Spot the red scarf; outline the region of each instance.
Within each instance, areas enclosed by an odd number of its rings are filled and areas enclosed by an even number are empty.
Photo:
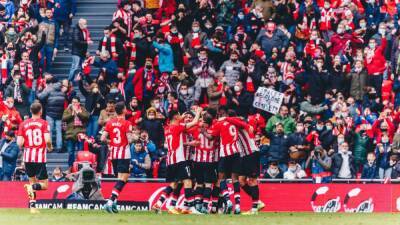
[[[198,32],[196,33],[192,33],[192,40],[191,47],[194,48],[195,48],[201,45],[200,40],[199,34]]]
[[[118,84],[118,88],[121,94],[124,98],[125,100],[125,90],[124,89],[125,81],[120,82]]]
[[[113,21],[114,21],[118,18],[122,18],[122,19],[127,27],[128,28],[127,32],[127,36],[129,36],[131,34],[132,22],[132,17],[130,13],[125,11],[122,8],[118,10],[113,14]]]
[[[90,32],[89,33],[88,29],[82,29],[84,40],[87,42],[91,41]]]
[[[227,99],[225,95],[225,93],[223,89],[223,84],[218,80],[216,81],[218,86],[217,85],[217,89],[218,93],[220,91],[222,91],[222,95],[220,99],[219,100],[219,104],[222,105],[226,105],[227,103]]]
[[[33,73],[33,69],[32,62],[30,61],[26,61],[26,62],[21,60],[19,64],[21,76],[25,79],[26,85],[30,88],[32,88],[33,78],[34,80]]]
[[[167,41],[172,45],[180,45],[178,46],[183,47],[184,41],[184,40],[182,35],[178,33],[177,35],[172,34],[168,34],[167,37]]]
[[[115,35],[110,35],[110,39],[111,51],[112,60],[116,61],[117,60],[118,60],[116,53],[116,39]],[[108,38],[106,37],[104,37],[102,42],[102,46],[101,51],[103,51],[107,50],[107,42]]]
[[[131,55],[130,53],[129,62],[132,62],[136,60],[136,45],[133,41],[126,41],[124,46],[126,50],[127,49],[130,49]],[[130,38],[132,40],[133,40],[132,34]]]
[[[95,58],[93,57],[95,56],[91,56],[86,59],[85,60],[82,64],[82,70],[84,75],[89,75],[91,72],[91,66],[89,65],[93,64]]]
[[[8,55],[4,54],[3,55],[1,58],[1,74],[2,84],[5,84],[7,80],[8,77],[7,62],[8,61],[7,56]]]

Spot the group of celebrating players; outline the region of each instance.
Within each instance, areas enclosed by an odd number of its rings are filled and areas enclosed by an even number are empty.
[[[259,150],[255,143],[254,128],[240,118],[236,116],[234,111],[220,112],[218,119],[216,110],[210,109],[204,111],[200,106],[194,109],[195,113],[188,112],[181,115],[173,110],[169,115],[169,122],[165,128],[165,145],[168,150],[167,159],[167,185],[158,200],[151,208],[160,213],[163,205],[167,199],[171,197],[168,212],[174,214],[205,214],[222,212],[228,214],[232,212],[240,215],[240,188],[252,198],[252,209],[244,214],[256,214],[265,204],[259,200],[258,176],[260,171],[259,162]],[[23,159],[30,183],[24,186],[30,200],[30,209],[32,213],[37,213],[36,204],[36,191],[47,190],[48,178],[46,167],[46,152],[52,149],[51,139],[47,121],[42,119],[42,107],[40,103],[36,102],[31,105],[32,118],[25,120],[19,127],[17,138],[17,144],[24,150]],[[131,123],[125,119],[126,109],[124,103],[116,103],[116,109],[117,117],[107,121],[101,136],[100,140],[108,145],[112,160],[113,168],[118,175],[118,179],[103,209],[110,213],[117,213],[117,199],[128,180],[130,173],[130,144],[136,144],[133,136]],[[235,208],[231,201],[227,183],[228,177],[232,180]],[[184,207],[177,207],[177,200],[183,186],[184,192]]]

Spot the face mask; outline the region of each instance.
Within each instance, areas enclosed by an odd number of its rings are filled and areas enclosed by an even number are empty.
[[[12,107],[13,109],[14,104],[12,103],[6,103],[8,102],[5,103],[7,107],[11,109]]]
[[[205,61],[207,60],[207,57],[205,56],[199,56],[199,60],[204,62]]]
[[[152,69],[152,65],[147,64],[145,67],[147,67],[145,68],[149,70]]]
[[[343,34],[344,30],[340,28],[338,28],[337,31],[338,34]]]
[[[292,172],[295,172],[296,171],[296,167],[289,167],[289,169],[288,170]]]
[[[134,34],[134,38],[137,39],[137,38],[141,38],[141,35],[139,34]]]
[[[332,130],[333,127],[331,126],[326,126],[326,130]]]
[[[239,86],[235,85],[234,87],[234,91],[237,92],[241,91],[241,88]]]
[[[323,130],[323,126],[316,125],[318,126],[316,127],[318,131],[319,131]]]
[[[151,120],[155,119],[155,116],[154,115],[150,115],[149,114],[148,119]]]
[[[174,34],[178,33],[178,31],[177,30],[173,30],[173,31],[170,32]]]
[[[347,154],[348,152],[348,148],[343,148],[340,150],[343,154]]]
[[[193,29],[192,27],[193,32],[197,33],[198,31],[199,33],[199,28],[198,27],[194,27]]]
[[[360,23],[360,28],[364,29],[365,27],[366,29],[366,23]]]
[[[375,49],[376,44],[374,43],[369,43],[369,48],[371,49]]]
[[[273,169],[269,169],[270,174],[273,174],[274,175],[279,173],[279,170],[275,168],[271,168]]]
[[[378,30],[379,34],[384,35],[386,33],[386,29],[380,29]]]
[[[154,104],[155,108],[160,108],[160,103],[156,103]]]
[[[303,132],[304,128],[303,126],[297,126],[296,128],[297,132]]]
[[[238,18],[241,20],[245,19],[244,18],[244,15],[242,14],[238,14]]]
[[[389,141],[389,139],[387,138],[382,138],[382,143],[388,143]]]
[[[96,88],[95,88],[91,91],[94,93],[98,93],[99,90]]]
[[[338,142],[339,145],[343,143],[344,141],[344,139],[340,138],[339,137]]]
[[[188,94],[188,90],[182,90],[179,92],[183,95],[187,95]]]

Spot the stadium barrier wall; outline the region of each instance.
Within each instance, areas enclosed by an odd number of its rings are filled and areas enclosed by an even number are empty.
[[[400,212],[400,186],[396,184],[316,184],[294,183],[260,183],[260,199],[267,205],[262,211],[291,212]],[[119,198],[120,210],[149,210],[158,198],[166,183],[132,182],[126,185]],[[66,200],[67,196],[71,194],[73,182],[50,182],[48,191],[38,192],[38,207],[43,208],[93,209],[101,209],[103,201],[74,201]],[[24,182],[0,182],[0,207],[7,208],[27,208],[28,204],[27,196],[23,187]],[[106,198],[110,195],[114,182],[102,182],[102,193]],[[246,194],[242,194],[242,210],[248,210],[251,206],[251,200]],[[178,201],[179,204],[183,204],[183,194]],[[229,191],[233,192],[231,186]],[[167,200],[165,207],[169,203]]]

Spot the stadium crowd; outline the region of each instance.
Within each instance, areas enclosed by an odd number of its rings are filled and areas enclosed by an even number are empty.
[[[194,107],[215,108],[221,115],[233,109],[238,116],[244,117],[256,132],[256,138],[261,154],[261,177],[290,179],[313,178],[315,182],[330,182],[332,178],[346,179],[355,178],[398,178],[400,171],[400,75],[400,3],[392,0],[276,0],[272,1],[208,0],[162,0],[159,9],[147,9],[143,1],[121,0],[110,24],[104,28],[104,38],[92,41],[88,27],[90,22],[81,17],[76,25],[71,23],[76,11],[76,0],[33,1],[29,0],[14,1],[2,0],[0,4],[0,49],[1,67],[0,88],[2,95],[0,110],[2,139],[0,143],[0,179],[12,180],[20,150],[15,142],[15,134],[19,124],[29,116],[29,105],[37,99],[44,105],[45,119],[49,122],[56,152],[67,152],[69,170],[54,169],[52,181],[62,181],[74,165],[76,151],[86,148],[98,155],[97,170],[105,176],[114,176],[107,155],[107,147],[98,140],[105,122],[116,116],[115,104],[124,101],[129,111],[126,116],[134,127],[135,143],[131,145],[131,178],[165,177],[166,151],[164,144],[164,127],[170,112],[176,110],[188,117],[194,117]],[[254,94],[259,87],[271,88],[284,94],[283,103],[276,116],[253,107]],[[51,74],[52,62],[60,50],[70,51],[73,59],[68,80],[61,80]],[[91,45],[98,45],[97,51],[90,53],[87,48]],[[92,67],[100,68],[99,73],[91,77]],[[84,101],[75,90],[77,85]]]

